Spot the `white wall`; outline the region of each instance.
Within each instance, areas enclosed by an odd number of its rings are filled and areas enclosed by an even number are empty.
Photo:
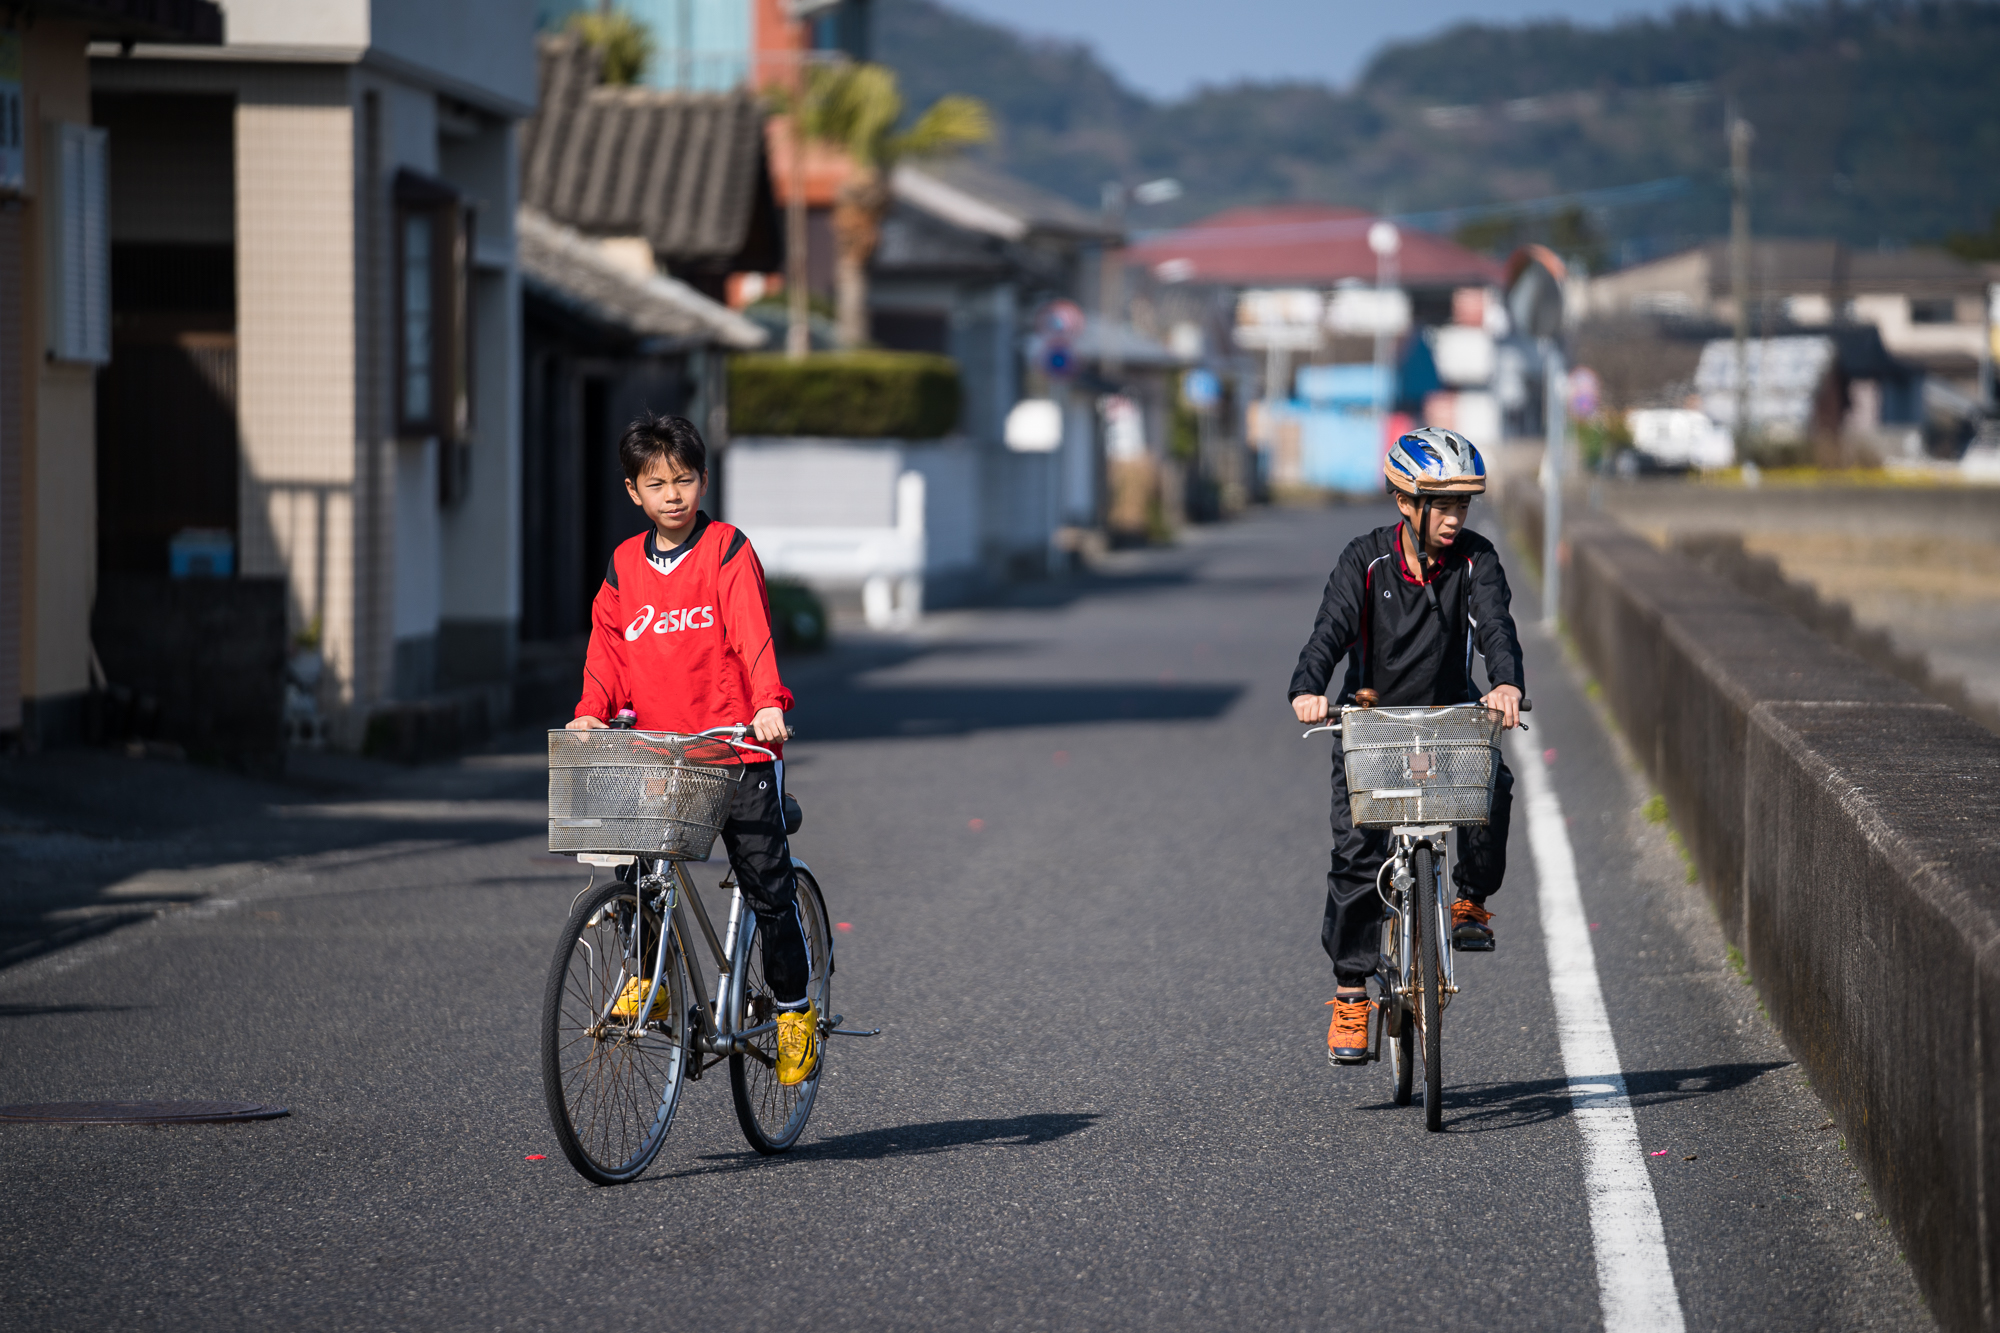
[[[898,527],[898,482],[907,471],[924,477],[923,570],[930,574],[971,570],[977,566],[980,549],[979,499],[980,459],[976,446],[959,438],[930,443],[752,438],[735,439],[725,454],[725,520],[743,529],[754,543],[769,545],[774,571],[837,583],[852,578],[869,534],[885,534]],[[824,570],[811,567],[814,545],[825,548]]]
[[[369,0],[219,0],[224,16],[224,36],[229,45],[265,45],[363,47],[369,43]]]
[[[903,468],[902,449],[877,442],[759,441],[738,439],[726,450],[727,484],[724,489],[726,521],[749,530],[764,527],[830,528],[892,527],[895,523],[895,483]]]

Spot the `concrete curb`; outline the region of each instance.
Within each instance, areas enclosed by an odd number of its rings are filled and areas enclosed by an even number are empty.
[[[1728,939],[1739,948],[1774,1020],[1825,1100],[1901,1240],[1933,1313],[1945,1328],[2000,1330],[1995,1289],[2000,1213],[2000,738],[1682,557],[1659,550],[1597,515],[1566,525],[1564,625],[1603,691],[1606,704],[1667,804],[1702,874]],[[1539,550],[1540,499],[1525,479],[1500,488],[1500,508],[1517,539]]]

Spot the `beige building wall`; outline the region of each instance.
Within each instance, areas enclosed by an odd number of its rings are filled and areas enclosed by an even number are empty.
[[[241,92],[235,125],[239,410],[243,456],[240,508],[243,573],[288,577],[294,632],[318,632],[339,703],[354,701],[358,657],[355,608],[356,356],[356,222],[353,198],[355,119],[343,78],[317,88],[327,100],[305,99],[296,83]]]
[[[94,367],[48,361],[44,301],[49,259],[43,208],[32,197],[27,204],[24,338],[26,394],[21,486],[24,503],[21,527],[21,693],[27,707],[48,712],[78,699],[90,686],[90,613],[95,590],[97,556]],[[24,112],[30,187],[46,178],[45,138],[51,125],[91,123],[85,26],[44,17],[24,30]],[[38,728],[62,726],[51,716],[37,721]]]
[[[318,631],[329,674],[323,694],[338,742],[356,744],[373,705],[439,685],[508,677],[518,608],[519,300],[511,237],[515,181],[512,119],[532,96],[531,40],[494,42],[484,26],[532,30],[526,0],[505,0],[490,11],[447,7],[445,29],[482,32],[470,47],[485,53],[457,77],[479,76],[482,86],[458,88],[376,57],[368,0],[329,0],[310,21],[279,0],[230,4],[230,46],[263,50],[246,60],[141,46],[135,59],[99,58],[92,73],[105,90],[231,94],[236,100],[234,140],[241,572],[287,579],[293,632]],[[452,181],[480,208],[475,281],[476,394],[471,495],[452,510],[439,509],[436,442],[397,439],[393,431],[394,176],[403,168]],[[432,53],[449,65],[468,54],[444,45]]]

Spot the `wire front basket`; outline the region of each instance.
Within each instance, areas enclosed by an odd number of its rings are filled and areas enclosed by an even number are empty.
[[[585,853],[635,855],[676,860],[705,860],[728,813],[745,761],[742,753],[725,741],[674,733],[596,729],[549,731],[549,851],[564,854]]]
[[[1498,763],[1498,742],[1503,720],[1500,712],[1482,708],[1348,708],[1341,715],[1344,768],[1354,824],[1366,828],[1432,824],[1485,824],[1489,817]]]

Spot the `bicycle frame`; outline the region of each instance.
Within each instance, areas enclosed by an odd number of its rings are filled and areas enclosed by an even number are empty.
[[[1438,943],[1443,983],[1440,1010],[1458,990],[1455,984],[1453,950],[1449,947],[1450,927],[1446,895],[1442,891],[1449,867],[1449,833],[1453,825],[1398,825],[1391,830],[1392,852],[1378,876],[1378,890],[1389,912],[1397,942],[1395,974],[1385,966],[1376,973],[1387,990],[1415,1012],[1415,943],[1413,925],[1407,908],[1415,882],[1412,856],[1420,844],[1432,849],[1434,870],[1441,890],[1436,894],[1436,919],[1430,926]],[[1388,876],[1391,891],[1383,894],[1380,880]],[[1379,1047],[1379,1030],[1374,1043]]]
[[[737,968],[736,950],[742,939],[743,893],[731,877],[723,883],[733,891],[726,929],[719,937],[697,888],[681,862],[640,858],[635,888],[642,900],[650,896],[650,905],[672,922],[672,932],[679,945],[679,955],[691,981],[689,1004],[694,1023],[693,1054],[710,1056],[706,1063],[698,1062],[688,1073],[697,1079],[701,1071],[731,1054],[746,1054],[763,1061],[767,1057],[747,1040],[777,1026],[774,1020],[740,1032],[722,1032],[720,1018],[728,1002],[728,990]],[[651,1013],[667,963],[667,932],[662,931],[655,949],[646,1001],[634,1024],[634,1031],[642,1030]],[[715,962],[716,979],[711,1000],[700,959],[691,944],[697,933]]]

